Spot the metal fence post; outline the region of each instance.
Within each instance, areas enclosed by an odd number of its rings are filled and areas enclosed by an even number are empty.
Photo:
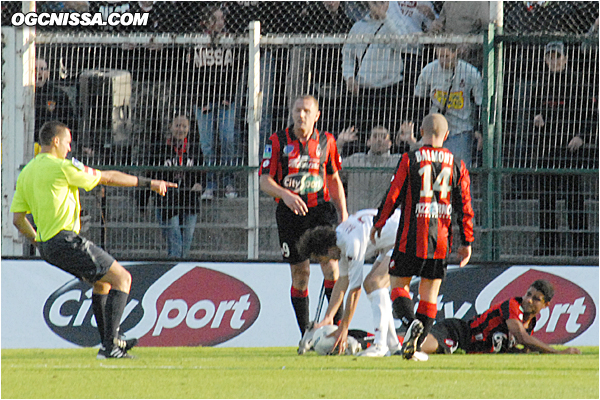
[[[259,157],[259,132],[261,111],[260,80],[260,22],[254,21],[250,23],[249,39],[249,43],[248,104],[247,123],[248,121],[248,160],[250,168],[248,172],[248,259],[258,259],[259,239],[259,179],[258,175]]]

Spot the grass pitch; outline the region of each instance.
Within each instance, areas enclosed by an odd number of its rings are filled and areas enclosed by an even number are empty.
[[[393,357],[375,359],[349,356],[319,356],[312,352],[299,357],[294,348],[136,348],[131,351],[137,358],[133,360],[95,360],[97,349],[2,349],[1,398],[403,398],[599,398],[599,347],[584,347],[582,355],[433,355],[428,362],[420,363]]]

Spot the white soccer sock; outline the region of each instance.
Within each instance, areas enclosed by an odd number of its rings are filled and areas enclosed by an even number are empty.
[[[395,327],[393,315],[393,311],[391,299],[386,287],[384,290],[386,294],[382,300],[383,304],[382,309],[382,313],[386,316],[388,328],[387,331],[387,346],[391,349],[399,346],[399,342]]]
[[[387,346],[387,340],[389,324],[385,308],[385,298],[389,298],[389,293],[386,287],[383,289],[378,289],[367,295],[367,296],[371,303],[371,305],[375,330],[374,335],[375,333],[374,343],[380,346]],[[390,311],[391,309],[391,301],[390,303]]]

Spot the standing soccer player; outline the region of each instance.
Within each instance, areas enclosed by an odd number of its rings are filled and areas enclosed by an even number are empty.
[[[78,234],[80,229],[80,210],[79,187],[89,191],[99,184],[124,187],[146,187],[164,196],[168,187],[178,187],[173,183],[130,175],[116,171],[102,171],[87,167],[75,159],[70,160],[66,158],[71,149],[71,131],[65,124],[57,121],[49,121],[43,125],[40,131],[41,152],[25,166],[19,175],[10,211],[14,213],[13,223],[21,233],[38,246],[42,258],[47,262],[71,274],[93,286],[93,308],[102,341],[102,345],[98,353],[98,358],[132,358],[126,351],[138,341],[128,343],[118,338],[120,321],[128,299],[131,283],[131,274],[109,254]],[[26,213],[32,213],[37,231],[26,218]]]
[[[308,286],[310,274],[310,263],[308,258],[300,255],[296,247],[298,241],[304,232],[314,227],[326,225],[333,226],[337,225],[339,212],[339,222],[348,218],[344,189],[338,172],[342,167],[334,136],[327,132],[319,132],[314,126],[320,116],[318,102],[312,95],[297,97],[292,110],[293,126],[273,134],[266,142],[260,174],[260,189],[274,197],[278,203],[276,214],[279,237],[283,259],[290,263],[292,280],[291,300],[302,336],[309,324],[309,309]],[[320,265],[325,278],[324,284],[328,300],[338,277],[338,263],[334,259]]]
[[[389,271],[391,279],[393,308],[396,314],[408,328],[402,348],[402,356],[407,359],[426,360],[428,356],[420,351],[421,344],[431,329],[437,313],[437,296],[447,268],[447,257],[450,253],[452,244],[452,213],[456,213],[460,234],[460,267],[466,266],[471,256],[471,244],[473,240],[473,211],[471,202],[469,174],[464,162],[442,146],[448,135],[448,123],[442,114],[430,114],[424,118],[421,129],[423,146],[403,155],[386,197],[380,206],[370,235],[373,242],[381,235],[381,230],[396,208],[401,206],[402,214]],[[409,292],[412,276],[421,276],[419,288],[420,301],[415,315]]]

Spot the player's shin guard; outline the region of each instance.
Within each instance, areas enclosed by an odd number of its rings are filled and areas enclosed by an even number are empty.
[[[120,321],[127,303],[127,301],[129,294],[112,288],[107,296],[105,311],[105,327],[104,344],[105,348],[110,350],[113,346],[114,340],[117,336],[118,329],[120,324]]]
[[[420,351],[423,342],[431,330],[437,314],[437,304],[423,301],[420,301],[418,307],[417,311],[416,316],[423,324],[424,330],[417,343],[417,350]]]
[[[393,288],[391,293],[392,307],[395,314],[397,318],[401,320],[407,329],[415,318],[414,307],[412,300],[409,293],[403,288]]]
[[[336,281],[334,280],[324,280],[323,284],[325,288],[325,294],[327,298],[329,304]],[[342,307],[339,307],[334,316],[333,321],[334,325],[338,325],[341,320],[343,316],[343,312]]]
[[[309,317],[309,306],[308,289],[304,290],[300,290],[293,287],[291,289],[291,300],[299,327],[302,335],[304,335],[305,329],[310,324]]]
[[[105,328],[105,309],[108,295],[104,294],[100,294],[92,293],[92,306],[97,326],[98,331],[101,339],[100,343],[104,344]]]

